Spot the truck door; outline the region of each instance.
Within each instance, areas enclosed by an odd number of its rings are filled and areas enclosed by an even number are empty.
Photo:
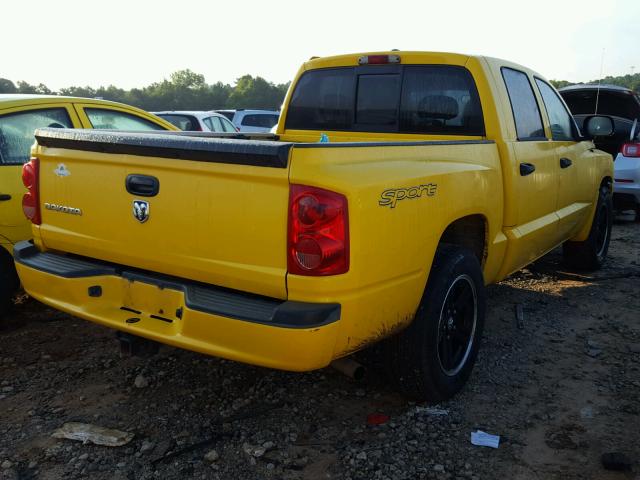
[[[558,197],[556,209],[559,217],[558,234],[561,239],[566,239],[573,235],[584,223],[591,209],[592,202],[597,198],[596,171],[597,163],[591,158],[594,154],[590,149],[590,143],[581,141],[577,127],[565,104],[555,90],[543,80],[536,78],[535,82],[543,100],[549,122],[553,146],[555,151],[556,167],[558,174]]]
[[[514,138],[505,138],[506,147],[511,157],[503,166],[505,181],[505,230],[509,239],[509,246],[503,269],[509,272],[520,268],[543,254],[554,246],[557,240],[558,218],[556,211],[558,188],[558,170],[553,144],[546,138],[539,106],[528,75],[514,68],[502,67],[501,74],[507,91],[515,127]]]
[[[22,197],[25,192],[21,178],[22,165],[30,159],[30,149],[34,141],[34,129],[46,127],[71,128],[78,125],[78,119],[68,105],[58,103],[52,104],[40,104],[0,109],[0,244],[3,237],[12,242],[31,238],[31,224],[26,219],[22,210]]]

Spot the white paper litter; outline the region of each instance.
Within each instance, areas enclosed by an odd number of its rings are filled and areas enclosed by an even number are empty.
[[[499,448],[500,436],[487,433],[483,431],[478,430],[471,433],[471,444],[478,446],[485,446],[493,448]]]
[[[97,445],[109,446],[113,447],[122,446],[130,442],[133,438],[134,434],[89,424],[71,422],[65,424],[60,428],[52,433],[52,437],[81,441],[84,443],[93,443]]]
[[[449,414],[449,410],[432,407],[425,407],[417,406],[416,408],[416,412],[434,416],[445,416]]]

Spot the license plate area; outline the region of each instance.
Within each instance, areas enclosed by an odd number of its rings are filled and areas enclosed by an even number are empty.
[[[173,323],[179,320],[182,315],[184,299],[182,291],[180,291],[136,280],[127,279],[125,289],[121,310],[128,311],[135,315],[143,315],[153,319],[167,323]]]

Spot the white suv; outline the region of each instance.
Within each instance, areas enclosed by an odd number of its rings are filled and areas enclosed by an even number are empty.
[[[249,110],[240,109],[236,110],[217,110],[215,111],[223,115],[233,122],[240,132],[257,133],[269,133],[272,127],[278,123],[279,115],[279,111],[259,110]]]

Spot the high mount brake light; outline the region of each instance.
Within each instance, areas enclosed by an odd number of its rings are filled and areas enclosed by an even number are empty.
[[[621,152],[625,157],[629,157],[636,158],[640,157],[640,143],[624,143],[621,149]]]
[[[23,211],[25,215],[33,224],[40,225],[41,223],[41,215],[39,199],[39,158],[32,157],[29,162],[23,165],[22,172],[22,180],[24,185],[28,191],[23,195],[22,204]]]
[[[347,198],[343,195],[319,188],[300,185],[291,185],[290,190],[288,232],[288,271],[293,274],[311,276],[325,276],[346,273],[349,268],[349,244]]]
[[[361,65],[384,64],[395,64],[400,63],[401,59],[399,55],[370,55],[359,57],[358,63]]]

